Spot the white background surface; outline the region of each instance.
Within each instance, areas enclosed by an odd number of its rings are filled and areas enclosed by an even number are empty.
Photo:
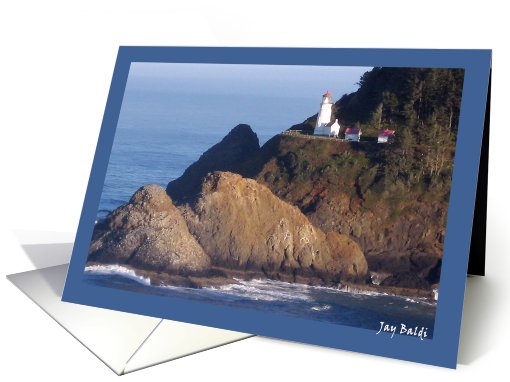
[[[510,59],[507,35],[509,31],[505,2],[389,1],[320,1],[329,16],[321,19],[318,2],[253,2],[201,1],[188,2],[155,1],[89,1],[80,3],[61,1],[27,1],[3,2],[0,11],[0,167],[0,234],[2,253],[0,288],[2,299],[0,354],[1,358],[0,378],[88,381],[117,379],[115,375],[5,279],[3,275],[32,269],[33,265],[24,254],[13,230],[35,230],[72,232],[76,230],[119,45],[299,46],[308,47],[493,48],[493,96],[490,161],[487,278],[468,290],[472,296],[467,307],[461,343],[461,363],[456,371],[365,355],[260,338],[254,338],[123,376],[127,380],[198,380],[249,381],[274,380],[315,381],[360,379],[383,381],[409,377],[415,381],[448,380],[479,380],[491,374],[507,374],[509,330],[508,277],[509,264],[508,147],[510,140],[508,117]]]

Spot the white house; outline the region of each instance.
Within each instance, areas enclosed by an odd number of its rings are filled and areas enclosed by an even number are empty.
[[[338,137],[340,130],[340,125],[337,118],[333,123],[331,120],[332,112],[332,108],[333,104],[331,100],[331,94],[328,90],[323,96],[314,131],[314,135],[325,136],[329,136]]]
[[[314,135],[327,136],[338,137],[340,130],[340,123],[339,125],[338,120],[337,118],[334,122],[330,122],[326,124],[316,127],[314,131]]]
[[[395,133],[395,131],[394,130],[386,129],[384,130],[380,130],[378,134],[378,143],[386,143],[394,137]]]
[[[349,141],[354,141],[359,142],[361,137],[362,133],[361,129],[355,128],[347,128],[345,131],[345,139]]]

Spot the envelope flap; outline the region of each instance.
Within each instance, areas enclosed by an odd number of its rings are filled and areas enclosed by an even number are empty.
[[[9,275],[8,279],[12,282],[56,321],[94,354],[117,374],[122,374],[128,361],[144,341],[157,326],[161,319],[97,308],[64,302],[60,300],[67,272],[68,265],[62,265],[17,274]]]
[[[129,361],[123,373],[127,373],[157,364],[206,350],[251,337],[254,335],[237,332],[173,321],[163,320]]]

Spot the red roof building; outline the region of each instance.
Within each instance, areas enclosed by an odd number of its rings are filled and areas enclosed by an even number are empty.
[[[395,135],[395,131],[390,129],[383,129],[385,130],[380,130],[378,133],[378,143],[387,143],[389,139],[393,137]]]
[[[351,141],[360,141],[360,136],[361,138],[362,133],[361,129],[355,128],[346,128],[345,133],[345,139]]]
[[[359,134],[361,131],[361,129],[353,128],[346,128],[345,133],[346,134]]]

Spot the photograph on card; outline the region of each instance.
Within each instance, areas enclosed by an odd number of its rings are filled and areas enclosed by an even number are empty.
[[[171,63],[131,63],[84,274],[86,284],[258,311],[367,329],[387,335],[406,334],[425,340],[433,338],[455,152],[464,77],[464,69],[437,68]]]

